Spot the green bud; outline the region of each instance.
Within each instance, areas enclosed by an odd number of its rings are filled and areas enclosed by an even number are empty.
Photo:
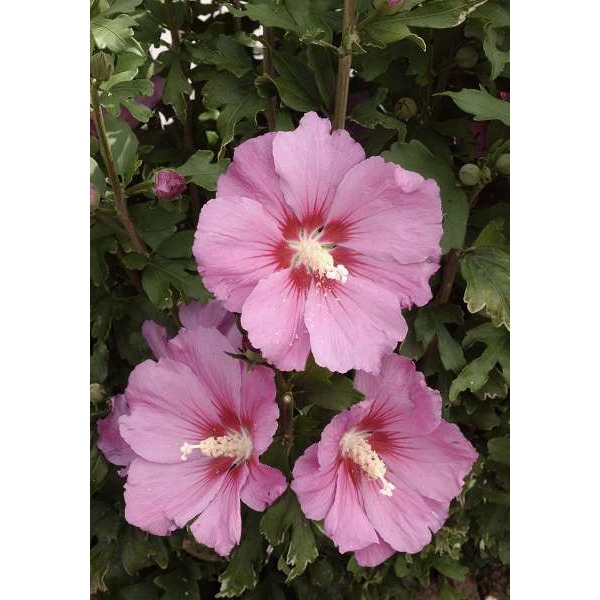
[[[105,392],[104,388],[101,384],[97,383],[91,383],[90,386],[90,399],[92,403],[97,404],[103,401],[105,397]]]
[[[459,175],[460,181],[467,186],[475,186],[480,182],[481,178],[481,172],[478,166],[472,163],[467,163],[460,168]]]
[[[90,76],[98,81],[107,81],[111,76],[114,69],[114,60],[111,54],[100,51],[92,55],[90,59]]]
[[[487,166],[482,166],[480,170],[481,172],[481,181],[486,184],[490,182],[492,179],[492,174],[490,168]]]
[[[395,112],[398,117],[404,120],[409,120],[417,114],[417,105],[414,99],[407,97],[403,97],[398,100],[395,106]]]
[[[458,66],[462,69],[470,69],[474,67],[477,63],[479,59],[479,56],[476,50],[471,46],[462,46],[457,52],[455,56],[456,62]]]
[[[510,172],[510,153],[502,153],[498,158],[496,164],[496,168],[498,172],[502,175],[508,176]]]

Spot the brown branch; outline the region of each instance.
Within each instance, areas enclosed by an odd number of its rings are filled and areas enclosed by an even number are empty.
[[[343,7],[342,42],[339,52],[334,111],[333,124],[333,129],[344,129],[345,125],[352,58],[351,51],[354,31],[355,19],[355,0],[344,0]]]
[[[293,395],[287,391],[281,398],[280,405],[280,413],[281,417],[280,426],[285,448],[288,454],[293,444],[293,418],[294,402]]]
[[[115,197],[115,206],[117,214],[125,229],[134,249],[139,253],[148,256],[149,254],[146,246],[139,236],[129,213],[126,200],[126,196],[120,181],[110,149],[103,116],[99,100],[98,86],[96,81],[92,79],[91,86],[91,101],[93,112],[93,118],[98,136],[101,154],[107,169],[108,174]]]
[[[274,74],[273,57],[272,53],[275,45],[275,38],[273,29],[270,27],[265,27],[264,30],[263,69],[264,74],[272,77]],[[276,125],[277,97],[272,95],[268,100],[266,115],[269,131],[275,131]]]
[[[172,43],[172,48],[174,52],[179,53],[180,39],[179,31],[175,23],[173,11],[172,0],[165,0],[165,4],[164,2],[166,17],[168,26],[171,33]]]

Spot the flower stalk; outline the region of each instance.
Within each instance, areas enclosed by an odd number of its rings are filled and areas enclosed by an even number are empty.
[[[263,72],[267,76],[273,76],[274,72],[273,63],[273,52],[275,41],[274,32],[271,27],[264,27]],[[269,131],[275,131],[276,127],[276,120],[277,100],[276,96],[273,96],[268,99],[266,115]]]
[[[139,236],[129,213],[126,200],[126,196],[117,172],[116,166],[111,153],[102,112],[99,101],[98,84],[94,79],[91,83],[91,101],[93,112],[93,116],[98,136],[101,154],[107,169],[108,175],[115,197],[115,206],[118,217],[122,223],[135,251],[146,256],[150,255],[149,254],[146,246]]]
[[[354,37],[355,19],[355,0],[344,0],[343,9],[342,36],[342,43],[339,49],[339,53],[335,100],[334,113],[332,125],[334,129],[344,129],[345,125],[352,58],[352,46]]]

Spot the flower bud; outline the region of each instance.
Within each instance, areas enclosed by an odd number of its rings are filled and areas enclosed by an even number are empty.
[[[173,200],[182,194],[186,188],[186,179],[174,170],[161,170],[156,175],[154,181],[154,191],[157,197],[163,200]]]
[[[417,105],[414,99],[407,97],[403,97],[398,100],[395,106],[396,115],[400,118],[404,120],[409,120],[417,114]]]
[[[490,182],[492,179],[492,174],[490,168],[487,166],[483,166],[480,168],[481,176],[481,181],[486,184]]]
[[[502,153],[498,158],[496,164],[496,168],[498,172],[502,175],[508,176],[510,172],[510,153]]]
[[[476,50],[471,46],[462,46],[457,52],[455,56],[456,62],[458,66],[462,69],[470,69],[474,67],[477,63],[479,59],[479,56]]]
[[[95,184],[90,183],[90,206],[91,208],[95,208],[99,203],[99,195],[94,185]]]
[[[388,3],[389,7],[395,7],[401,4],[403,0],[388,0]]]
[[[467,186],[473,186],[477,185],[480,181],[481,177],[481,172],[478,166],[472,163],[467,163],[460,168],[459,175],[460,181]]]
[[[105,397],[105,391],[103,386],[99,383],[91,383],[90,386],[90,401],[95,404],[97,404],[103,401]]]
[[[111,54],[100,51],[94,54],[90,59],[90,76],[98,81],[105,81],[111,77],[114,69],[114,60]]]

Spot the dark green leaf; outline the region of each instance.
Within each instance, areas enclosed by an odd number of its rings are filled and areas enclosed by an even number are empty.
[[[136,23],[132,18],[126,15],[122,15],[112,19],[101,16],[94,17],[91,21],[91,34],[98,49],[107,49],[116,53],[125,52],[129,52],[143,56],[144,52],[142,48],[133,36],[133,27]]]
[[[461,565],[456,561],[446,556],[433,556],[432,561],[433,567],[439,572],[449,578],[459,581],[464,581],[468,575],[469,569]]]
[[[216,38],[211,35],[206,35],[200,38],[198,44],[186,46],[194,62],[204,64],[213,65],[220,71],[227,71],[233,73],[236,77],[240,77],[248,73],[252,68],[252,61],[250,56],[244,46],[239,43],[236,39],[230,36],[220,35]]]
[[[223,173],[229,163],[229,159],[224,159],[217,162],[212,162],[214,154],[208,150],[199,150],[189,158],[184,164],[176,169],[182,175],[190,178],[193,183],[209,191],[215,191],[218,177]]]
[[[186,97],[190,95],[193,90],[192,86],[185,75],[179,60],[172,60],[165,84],[163,95],[163,102],[172,106],[178,119],[181,123],[185,123],[187,102]]]
[[[508,436],[507,436],[490,439],[487,444],[489,453],[491,459],[499,463],[506,465],[510,465],[510,440]]]
[[[137,138],[127,123],[107,113],[104,117],[110,149],[116,165],[117,170],[126,183],[130,180],[136,167],[137,158],[138,142]]]
[[[274,57],[274,64],[278,75],[273,80],[283,103],[293,109],[302,112],[307,112],[313,110],[319,110],[321,102],[320,96],[313,72],[307,66],[305,61],[281,52],[277,52]]]
[[[129,575],[133,574],[142,569],[155,564],[164,570],[168,565],[169,560],[168,552],[163,538],[148,534],[134,527],[127,527],[125,533],[121,539],[121,557],[124,569]]]
[[[90,452],[90,484],[92,493],[98,490],[102,485],[108,473],[108,466],[99,449],[94,445]]]
[[[492,97],[483,87],[479,90],[473,89],[463,89],[458,92],[441,92],[437,95],[450,97],[456,104],[463,111],[474,116],[474,120],[479,121],[483,121],[498,120],[508,126],[510,125],[510,106],[509,102]]]
[[[96,161],[92,158],[90,158],[90,181],[95,187],[100,197],[103,197],[106,191],[106,179],[104,174]]]
[[[393,116],[386,114],[382,104],[387,94],[387,89],[379,88],[373,97],[357,105],[349,116],[350,120],[370,129],[373,129],[379,125],[387,129],[396,130],[401,142],[406,134],[406,126],[404,122]]]
[[[103,383],[106,379],[108,372],[108,361],[109,351],[104,341],[98,340],[94,346],[91,356],[90,363],[90,383]]]
[[[162,242],[157,249],[158,254],[166,258],[189,258],[192,254],[192,247],[195,231],[191,230],[185,230],[176,233]]]
[[[161,600],[200,600],[200,595],[198,583],[192,576],[183,569],[178,569],[169,573],[154,578],[154,583],[166,592],[161,595]]]
[[[123,256],[121,260],[125,267],[132,270],[143,270],[148,264],[148,258],[143,255],[135,253],[130,253]]]

